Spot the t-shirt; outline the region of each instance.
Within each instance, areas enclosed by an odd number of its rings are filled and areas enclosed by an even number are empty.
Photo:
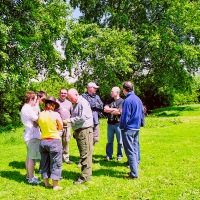
[[[121,109],[122,107],[123,102],[124,100],[120,97],[121,98],[117,99],[112,98],[107,101],[106,104],[108,106],[111,108],[116,108]],[[114,115],[110,113],[108,115],[108,124],[114,124],[119,123],[119,120],[121,115]]]
[[[21,110],[20,117],[21,115],[21,120],[25,128],[24,133],[24,140],[25,142],[31,139],[35,138],[40,139],[40,131],[39,126],[35,126],[34,123],[34,122],[38,120],[38,114],[37,114],[32,106],[28,104],[24,104],[24,105]]]

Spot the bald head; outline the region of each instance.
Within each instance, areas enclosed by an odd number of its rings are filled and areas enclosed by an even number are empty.
[[[120,94],[120,88],[116,86],[117,87],[113,87],[111,91],[111,97],[115,99],[118,99]]]
[[[125,83],[124,81],[122,88],[123,86],[123,90],[124,88],[127,92],[131,92],[134,91],[134,86],[130,81],[126,81]]]
[[[78,99],[79,95],[78,91],[76,89],[72,88],[71,89],[70,88],[68,92],[67,95],[68,93],[68,98],[72,103],[76,103]]]

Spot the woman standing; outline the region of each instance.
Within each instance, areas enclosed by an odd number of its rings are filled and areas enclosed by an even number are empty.
[[[40,146],[41,160],[41,164],[42,176],[44,180],[45,187],[51,187],[51,186],[49,182],[49,178],[53,179],[52,180],[54,190],[59,190],[63,188],[59,186],[58,187],[58,182],[61,178],[62,166],[62,147],[60,135],[60,131],[62,131],[62,126],[63,126],[61,118],[59,114],[60,113],[54,112],[54,110],[59,108],[59,105],[54,97],[50,96],[45,101],[45,109],[42,113],[41,111],[38,121],[41,131],[41,142]]]

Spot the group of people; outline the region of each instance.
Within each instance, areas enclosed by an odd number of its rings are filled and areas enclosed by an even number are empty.
[[[116,134],[117,142],[117,161],[121,162],[123,154],[123,146],[128,160],[128,164],[130,167],[130,173],[124,178],[133,179],[138,177],[139,149],[139,130],[144,118],[142,102],[134,93],[134,85],[129,81],[125,81],[122,86],[124,95],[127,97],[123,100],[120,96],[120,87],[113,87],[111,91],[111,97],[103,108],[103,103],[96,92],[99,87],[93,82],[88,83],[86,93],[80,95],[76,89],[72,88],[67,91],[64,87],[60,90],[58,100],[51,96],[47,98],[47,94],[43,91],[36,93],[32,91],[27,92],[25,96],[25,103],[21,110],[21,120],[25,127],[24,134],[24,138],[27,148],[26,168],[28,183],[33,184],[40,184],[41,182],[34,175],[34,170],[35,160],[40,159],[40,166],[42,177],[44,181],[45,187],[51,187],[55,190],[63,189],[57,184],[61,178],[62,168],[62,162],[69,164],[74,163],[70,160],[69,149],[69,142],[71,137],[70,132],[71,127],[73,131],[73,136],[76,140],[80,155],[79,166],[81,166],[81,173],[74,184],[82,184],[90,180],[92,173],[92,151],[95,145],[99,140],[100,131],[99,122],[99,113],[103,111],[107,113],[108,119],[106,153],[105,161],[110,161],[113,157],[113,150],[114,134]],[[41,113],[39,104],[45,103],[43,111]],[[50,184],[49,179],[52,179],[52,185]]]

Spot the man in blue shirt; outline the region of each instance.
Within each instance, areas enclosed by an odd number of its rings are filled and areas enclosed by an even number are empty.
[[[126,98],[123,103],[122,110],[122,112],[120,120],[120,126],[125,153],[126,153],[130,167],[131,172],[125,178],[129,179],[138,178],[138,151],[139,131],[141,126],[141,122],[143,117],[142,110],[143,110],[143,106],[141,101],[139,97],[135,95],[134,91],[134,87],[132,83],[129,81],[127,81],[123,83],[123,92],[126,97]]]

